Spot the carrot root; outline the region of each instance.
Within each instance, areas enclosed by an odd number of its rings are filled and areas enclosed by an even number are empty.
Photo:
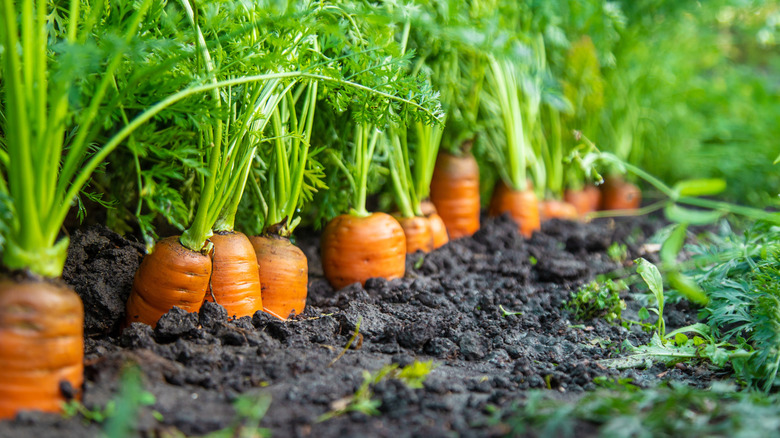
[[[217,233],[210,239],[214,246],[213,257],[213,272],[211,278],[211,293],[206,293],[206,300],[215,301],[225,308],[230,318],[239,318],[245,316],[252,316],[257,310],[263,310],[260,281],[255,250],[247,236],[239,232],[228,232],[224,233]]]
[[[460,157],[442,151],[438,156],[432,177],[430,198],[447,228],[450,240],[473,235],[479,229],[480,223],[479,169],[476,161],[470,153]]]
[[[581,190],[567,189],[564,194],[564,200],[575,207],[579,216],[583,216],[594,211],[598,210],[601,200],[601,193],[599,189],[592,185],[587,185]]]
[[[161,316],[176,306],[188,312],[197,312],[203,303],[208,287],[212,269],[212,262],[210,256],[189,250],[181,245],[177,235],[160,240],[156,245],[152,253],[145,256],[136,273],[131,293],[126,306],[127,312],[126,325],[135,322],[141,322],[154,327]]]
[[[579,215],[576,207],[568,202],[557,200],[544,200],[539,203],[539,208],[540,220],[543,222],[552,219],[562,219],[575,220]]]
[[[431,252],[434,248],[434,240],[433,231],[430,219],[426,217],[417,216],[409,218],[397,218],[404,232],[406,240],[406,250],[407,254],[413,254],[419,250],[425,253]]]
[[[640,207],[642,197],[641,192],[638,187],[625,181],[620,177],[607,177],[601,188],[601,210],[634,210]]]
[[[285,321],[292,313],[299,314],[303,313],[306,303],[308,279],[308,269],[307,258],[299,248],[291,243],[287,238],[272,235],[268,236],[257,236],[249,237],[256,254],[260,283],[262,288],[263,311]]]
[[[44,282],[32,282],[16,283],[3,280],[0,284],[0,371],[0,419],[12,418],[20,410],[38,410],[48,412],[60,412],[62,403],[65,399],[60,389],[60,382],[68,381],[79,399],[83,380],[83,332],[84,316],[82,303],[77,294],[68,288]]]
[[[488,212],[490,216],[499,216],[507,211],[518,225],[518,230],[525,238],[530,238],[533,232],[540,229],[540,220],[538,202],[536,195],[532,189],[520,190],[516,190],[509,188],[504,182],[499,182],[495,187]]]
[[[430,221],[433,238],[433,249],[437,249],[449,242],[449,238],[445,224],[442,218],[437,212],[436,207],[429,201],[423,201],[421,204],[422,212]]]
[[[403,230],[397,220],[385,213],[375,213],[366,217],[358,217],[350,215],[341,215],[331,220],[323,230],[321,247],[323,268],[326,278],[334,288],[339,289],[356,282],[363,284],[370,278],[379,277],[389,279],[400,278],[405,274],[406,240]]]

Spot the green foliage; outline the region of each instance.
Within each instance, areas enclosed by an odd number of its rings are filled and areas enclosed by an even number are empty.
[[[271,436],[270,430],[260,427],[259,424],[265,416],[271,404],[271,397],[268,393],[262,392],[252,394],[246,394],[239,397],[233,402],[233,406],[236,412],[236,416],[231,425],[223,429],[205,435],[204,438],[267,438]]]
[[[718,338],[755,351],[746,361],[734,365],[735,373],[747,383],[768,391],[777,384],[776,379],[780,362],[780,317],[777,311],[780,303],[780,227],[759,223],[740,236],[726,229],[724,235],[711,237],[712,243],[691,247],[697,257],[716,261],[702,264],[688,273],[706,292],[711,302],[700,314]]]
[[[740,367],[753,352],[742,347],[726,342],[718,342],[711,334],[710,328],[706,324],[699,323],[674,330],[663,338],[656,332],[647,345],[633,346],[630,342],[626,341],[623,346],[628,355],[619,358],[602,361],[605,366],[621,369],[641,367],[646,368],[650,367],[653,362],[661,362],[669,366],[682,362],[690,362],[694,360],[707,360],[715,366],[722,368],[729,363],[736,367]],[[684,333],[690,333],[690,337]]]
[[[620,292],[626,291],[627,287],[624,282],[619,280],[614,282],[608,279],[602,283],[595,281],[581,287],[577,291],[572,293],[570,298],[566,305],[568,311],[572,312],[575,317],[579,320],[587,320],[595,318],[602,318],[611,323],[621,320],[622,312],[626,307],[624,300],[620,298]]]
[[[589,436],[610,437],[695,436],[728,437],[741,436],[777,436],[777,427],[780,422],[780,400],[777,395],[769,396],[749,391],[737,392],[734,387],[717,382],[711,390],[701,390],[682,385],[661,386],[637,391],[634,385],[617,383],[608,390],[590,392],[574,401],[558,401],[546,392],[533,391],[522,404],[497,411],[492,424],[502,424],[509,428],[508,436],[553,436],[568,437],[579,436],[586,430]]]
[[[628,256],[627,249],[627,245],[617,242],[613,242],[607,249],[607,254],[610,259],[615,262],[620,263],[624,262]]]
[[[663,317],[664,305],[663,281],[660,272],[656,266],[643,258],[634,261],[637,265],[637,272],[646,284],[655,299],[656,307],[647,309],[657,315],[656,330],[661,339],[665,336],[665,321]]]
[[[141,369],[136,365],[128,365],[122,370],[119,382],[119,390],[116,396],[103,407],[86,408],[79,400],[71,400],[63,405],[63,416],[67,418],[79,415],[87,422],[103,423],[105,435],[112,438],[130,436],[134,431],[134,426],[141,407],[154,405],[156,400],[154,395],[143,389]],[[154,410],[155,415],[161,421],[160,414]]]
[[[405,383],[409,388],[418,389],[422,388],[424,383],[429,373],[436,367],[432,359],[427,361],[416,361],[404,367],[397,373],[395,377]]]
[[[604,111],[613,126],[627,111],[619,109],[625,101],[639,117],[632,132],[633,150],[626,158],[670,183],[684,178],[721,178],[730,182],[724,194],[730,199],[754,205],[778,205],[776,196],[780,191],[780,177],[771,162],[777,154],[773,146],[778,135],[777,118],[780,113],[776,85],[771,79],[780,64],[777,49],[778,39],[766,37],[776,33],[775,23],[780,10],[775,2],[744,2],[729,0],[714,0],[705,5],[696,2],[624,1],[619,3],[627,17],[627,26],[614,53],[622,63],[608,72],[608,100],[618,99],[617,108]],[[601,141],[609,151],[617,151],[608,129]]]
[[[121,109],[136,102],[133,87],[119,88],[123,83],[116,78],[131,77],[135,84],[166,75],[175,63],[169,60],[189,51],[170,39],[168,31],[157,31],[164,9],[161,2],[151,0],[86,3],[74,0],[55,8],[48,2],[26,3],[26,8],[9,1],[0,4],[1,14],[6,21],[0,29],[0,55],[2,59],[0,117],[2,179],[0,190],[10,202],[1,205],[9,210],[11,219],[5,225],[3,263],[11,269],[26,269],[44,276],[55,277],[60,276],[68,239],[57,239],[72,203],[85,188],[92,173],[99,169],[108,155],[137,128],[163,108],[172,104],[175,99],[135,108],[124,120],[117,117]],[[188,78],[184,85],[179,81],[167,84],[178,92],[187,87]],[[101,199],[101,194],[93,194],[91,199]],[[180,101],[191,90],[179,96]]]
[[[378,409],[381,405],[381,401],[373,399],[372,387],[387,378],[397,379],[406,384],[409,388],[416,389],[421,388],[428,375],[436,366],[432,360],[421,362],[415,360],[412,364],[407,365],[399,370],[397,364],[386,365],[374,373],[363,370],[363,381],[354,394],[335,403],[335,409],[320,416],[318,423],[351,412],[360,412],[366,415],[374,416],[381,414]]]
[[[780,360],[780,320],[777,310],[780,305],[780,243],[780,228],[766,223],[758,223],[741,236],[733,233],[724,221],[721,234],[709,236],[709,243],[688,246],[694,257],[685,267],[670,273],[678,273],[682,279],[707,297],[707,304],[700,313],[701,322],[664,334],[662,310],[650,309],[659,315],[655,333],[649,345],[635,346],[626,343],[627,356],[607,361],[607,365],[619,368],[646,366],[656,360],[670,365],[678,362],[706,360],[717,367],[733,370],[735,376],[749,386],[769,391],[776,386]],[[650,289],[659,289],[662,285],[647,264],[645,270],[646,282],[656,285]],[[644,308],[638,317],[644,320],[650,315]],[[667,240],[674,240],[678,227]],[[676,249],[668,253],[676,254]]]

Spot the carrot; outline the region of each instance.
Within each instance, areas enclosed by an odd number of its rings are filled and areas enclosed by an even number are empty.
[[[446,226],[450,240],[470,236],[479,229],[480,200],[479,195],[479,169],[476,161],[471,153],[461,156],[457,156],[443,151],[438,156],[431,182],[430,198]]]
[[[570,203],[559,200],[550,199],[539,202],[539,213],[541,221],[546,221],[552,219],[568,219],[572,220],[578,218],[578,213],[576,207]]]
[[[588,213],[598,210],[601,200],[601,193],[599,189],[592,185],[586,185],[583,189],[579,190],[567,189],[564,194],[564,200],[574,206],[581,217]]]
[[[68,381],[79,398],[83,380],[83,333],[84,315],[82,302],[76,293],[65,286],[41,281],[30,281],[18,283],[5,280],[0,283],[0,371],[0,419],[12,418],[19,410],[37,410],[49,412],[59,412],[64,399],[59,382]]]
[[[253,236],[249,238],[255,251],[262,293],[263,310],[267,313],[285,321],[292,313],[301,314],[304,310],[306,303],[308,279],[308,266],[307,259],[303,252],[288,239],[277,234],[269,234],[261,236]]]
[[[601,204],[600,208],[603,210],[633,210],[638,208],[641,203],[641,192],[638,187],[625,181],[622,177],[616,176],[605,178],[605,183],[601,185]]]
[[[407,254],[412,254],[420,250],[427,253],[434,249],[434,243],[432,226],[429,218],[422,216],[414,216],[412,217],[399,217],[397,218],[404,232],[406,240],[406,250]]]
[[[437,249],[449,242],[449,238],[445,224],[442,218],[437,212],[436,207],[429,201],[421,202],[421,208],[424,215],[430,220],[433,237],[433,248]]]
[[[127,325],[133,322],[142,322],[154,327],[161,316],[175,306],[189,312],[196,312],[200,309],[208,289],[212,268],[212,261],[209,255],[187,249],[179,242],[179,235],[163,239],[156,244],[153,252],[145,257],[136,273],[130,296],[127,303]]]
[[[211,277],[211,293],[206,293],[206,300],[216,302],[224,307],[231,318],[239,318],[245,316],[251,316],[259,310],[263,310],[261,290],[256,254],[253,246],[245,234],[239,232],[231,231],[215,233],[210,239],[213,244],[213,271]]]
[[[324,274],[334,288],[339,289],[356,282],[364,284],[367,279],[375,277],[390,279],[403,277],[405,271],[406,241],[403,230],[397,220],[387,214],[379,212],[364,217],[345,214],[340,215],[330,221],[323,231],[321,249]]]
[[[511,216],[518,224],[518,229],[521,234],[527,238],[530,238],[533,232],[540,229],[540,220],[538,204],[538,200],[534,191],[530,186],[524,190],[517,190],[511,189],[501,180],[495,187],[488,212],[490,216],[499,216],[505,212],[509,212]]]

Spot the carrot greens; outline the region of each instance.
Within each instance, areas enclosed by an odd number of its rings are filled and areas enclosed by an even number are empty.
[[[265,175],[262,188],[253,175],[250,181],[250,186],[260,202],[262,209],[262,234],[273,233],[288,237],[300,222],[301,218],[296,213],[305,202],[310,201],[315,192],[326,187],[323,181],[324,169],[315,158],[323,148],[311,149],[313,124],[317,100],[318,82],[310,80],[298,83],[295,89],[287,89],[283,100],[273,113],[271,120],[273,136],[268,139],[271,147],[262,147],[259,152],[257,161],[264,165]]]
[[[93,173],[108,155],[139,126],[166,107],[196,92],[195,87],[183,88],[156,105],[143,109],[105,141],[95,144],[98,132],[112,123],[108,115],[119,106],[124,94],[116,94],[114,78],[122,71],[134,67],[125,60],[140,56],[152,46],[166,44],[163,38],[145,31],[148,22],[156,22],[162,13],[152,0],[111,2],[124,12],[99,21],[107,5],[100,1],[88,5],[76,0],[69,2],[51,15],[49,2],[17,2],[4,0],[0,3],[2,58],[2,99],[0,126],[4,138],[2,163],[3,173],[0,191],[5,199],[3,264],[9,269],[23,269],[40,276],[55,277],[61,275],[68,243],[67,237],[58,238],[61,227],[73,203]],[[136,71],[138,81],[151,76],[151,71]]]

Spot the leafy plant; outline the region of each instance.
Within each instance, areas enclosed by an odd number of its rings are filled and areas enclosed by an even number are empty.
[[[750,386],[769,391],[775,386],[780,360],[777,331],[778,323],[777,310],[779,301],[777,285],[780,275],[777,265],[780,260],[780,246],[776,243],[780,235],[780,229],[767,223],[761,223],[752,227],[741,237],[724,227],[724,236],[710,235],[711,243],[689,247],[694,255],[690,266],[679,273],[702,289],[709,301],[699,316],[706,322],[679,328],[665,335],[657,329],[649,345],[640,346],[624,345],[630,354],[625,357],[607,361],[610,366],[622,367],[646,366],[654,360],[669,364],[693,360],[706,360],[718,367],[731,367],[737,377]]]
[[[113,437],[121,437],[128,436],[134,432],[134,425],[141,407],[154,405],[156,400],[153,394],[143,389],[141,369],[136,365],[126,365],[120,375],[118,393],[103,407],[97,407],[89,408],[85,406],[78,400],[71,400],[63,405],[63,417],[68,418],[79,415],[87,422],[103,423],[106,436]],[[155,416],[161,419],[159,412],[154,411]]]
[[[223,429],[205,435],[205,438],[266,438],[271,436],[270,430],[260,427],[259,425],[270,407],[272,399],[268,393],[262,392],[254,394],[246,394],[239,397],[233,402],[233,406],[236,412],[236,417],[231,425]]]
[[[750,385],[769,391],[775,386],[780,362],[780,346],[778,332],[780,325],[777,310],[780,305],[780,268],[780,246],[777,242],[780,237],[780,228],[759,222],[740,236],[728,230],[722,237],[714,236],[711,244],[696,246],[692,248],[696,256],[711,260],[716,259],[715,263],[703,263],[687,272],[706,292],[711,300],[701,315],[716,337],[754,352],[746,361],[734,364],[735,373]]]
[[[381,401],[373,399],[373,392],[371,388],[386,378],[394,378],[403,382],[411,389],[420,389],[427,376],[435,367],[433,360],[423,362],[415,361],[399,370],[395,363],[384,366],[374,373],[363,370],[363,381],[355,393],[348,397],[333,403],[340,406],[335,409],[320,416],[318,423],[350,412],[360,412],[366,415],[380,415],[378,408],[381,406]]]
[[[660,386],[637,391],[633,385],[623,387],[618,385],[609,390],[601,390],[589,393],[574,401],[564,401],[553,398],[546,392],[532,391],[524,402],[508,408],[497,410],[491,424],[502,424],[508,427],[512,436],[526,435],[571,437],[578,436],[585,428],[595,436],[608,437],[689,436],[707,436],[726,437],[747,435],[754,436],[773,436],[780,421],[780,412],[777,395],[768,395],[747,391],[739,392],[731,385],[716,382],[711,390],[702,390],[683,385]]]
[[[607,249],[607,254],[610,259],[615,262],[621,263],[625,261],[628,255],[626,245],[618,242],[613,242]]]
[[[602,283],[594,281],[581,287],[575,292],[572,293],[570,298],[566,304],[567,309],[579,320],[587,320],[595,318],[602,317],[607,321],[612,323],[621,320],[622,312],[626,307],[625,301],[620,298],[620,292],[627,290],[627,287],[623,281],[619,280],[614,282],[608,279]]]
[[[656,332],[661,339],[665,338],[665,321],[663,316],[664,306],[664,302],[663,281],[660,273],[657,267],[643,258],[634,261],[637,265],[637,272],[648,286],[655,300],[657,307],[648,309],[657,315]]]

